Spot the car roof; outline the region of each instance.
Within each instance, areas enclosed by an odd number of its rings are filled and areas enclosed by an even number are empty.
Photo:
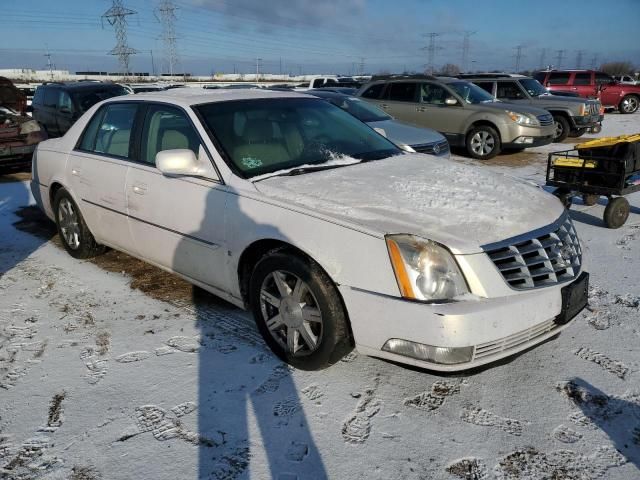
[[[312,96],[290,91],[275,91],[263,89],[204,89],[195,87],[189,88],[176,89],[154,92],[145,92],[134,95],[128,95],[110,98],[105,102],[121,101],[160,101],[185,106],[190,106],[202,104],[238,100],[262,99],[277,98],[313,98]]]
[[[353,96],[337,92],[326,90],[319,90],[313,89],[306,92],[308,95],[312,95],[320,98],[335,99],[342,99],[353,98]]]
[[[115,83],[98,82],[90,81],[80,81],[78,82],[51,82],[42,84],[42,87],[51,87],[62,88],[70,90],[92,90],[106,88],[116,87],[125,88],[120,85]]]

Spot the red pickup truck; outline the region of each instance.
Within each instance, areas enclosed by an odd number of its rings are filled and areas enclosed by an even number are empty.
[[[611,76],[603,72],[591,70],[553,70],[551,71],[541,71],[534,74],[534,78],[551,91],[570,92],[586,98],[599,98],[602,104],[606,108],[616,109],[625,114],[635,113],[640,105],[640,85],[632,85],[619,83]]]

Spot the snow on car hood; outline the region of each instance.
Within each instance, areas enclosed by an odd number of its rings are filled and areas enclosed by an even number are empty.
[[[263,195],[290,204],[295,204],[327,216],[383,234],[396,233],[410,233],[445,244],[455,253],[477,253],[482,245],[499,241],[551,224],[562,214],[563,208],[556,198],[538,188],[482,167],[476,167],[421,154],[398,155],[382,160],[314,172],[296,176],[270,177],[254,184]]]

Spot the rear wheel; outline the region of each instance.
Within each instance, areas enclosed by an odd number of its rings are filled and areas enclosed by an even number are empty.
[[[603,219],[607,227],[613,229],[620,228],[627,221],[630,211],[630,206],[627,200],[622,197],[618,197],[609,200],[604,212]]]
[[[633,95],[627,95],[622,100],[619,105],[619,109],[621,113],[626,114],[630,114],[634,113],[638,110],[640,103],[640,97]]]
[[[566,139],[570,132],[570,125],[568,120],[564,116],[560,115],[554,115],[553,117],[555,125],[554,142],[561,142]]]
[[[469,155],[473,158],[481,160],[487,160],[492,158],[499,154],[501,150],[501,142],[499,134],[493,127],[486,125],[475,126],[467,135],[466,140],[466,148]]]
[[[277,251],[264,256],[256,266],[250,279],[250,304],[257,325],[266,343],[279,358],[297,368],[305,370],[319,370],[336,362],[352,349],[352,345],[345,311],[335,285],[316,263],[309,259],[286,251]]]
[[[63,245],[69,254],[75,258],[82,259],[90,258],[101,254],[105,251],[105,247],[97,243],[88,228],[76,204],[67,191],[63,187],[56,192],[54,200],[54,208],[55,220],[59,236]]]

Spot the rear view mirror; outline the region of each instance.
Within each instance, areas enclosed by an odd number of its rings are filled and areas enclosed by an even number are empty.
[[[458,103],[458,102],[455,98],[451,97],[449,97],[445,99],[445,104],[448,105],[452,106],[453,105],[457,105]]]
[[[155,159],[156,166],[164,175],[175,176],[195,176],[213,179],[217,179],[210,162],[201,162],[193,151],[189,149],[173,149],[157,152]]]

